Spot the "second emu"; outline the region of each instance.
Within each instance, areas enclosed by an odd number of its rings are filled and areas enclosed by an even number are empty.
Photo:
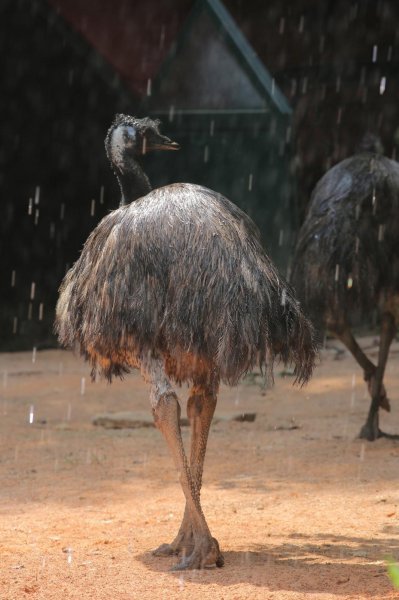
[[[159,122],[119,114],[109,130],[106,139],[106,151],[120,184],[122,195],[121,206],[103,219],[89,237],[77,262],[67,274],[61,287],[57,311],[56,326],[61,344],[78,347],[87,360],[110,379],[137,366],[151,386],[150,398],[155,424],[166,440],[178,471],[186,502],[182,523],[175,539],[153,551],[158,556],[181,555],[175,569],[194,569],[215,565],[222,566],[224,561],[217,541],[211,534],[200,505],[200,494],[207,439],[217,399],[219,383],[236,384],[243,375],[257,365],[270,377],[275,359],[294,364],[296,380],[302,383],[310,377],[315,362],[315,347],[312,327],[302,313],[290,287],[278,274],[262,247],[257,227],[240,209],[220,194],[198,185],[184,184],[169,185],[152,191],[148,179],[140,165],[141,156],[152,150],[174,150],[179,146],[159,132]],[[187,412],[191,427],[191,451],[187,458],[181,435],[179,420],[181,410],[174,384],[190,383]]]
[[[313,191],[308,212],[299,234],[294,263],[292,282],[304,305],[320,326],[324,325],[345,344],[361,367],[372,399],[367,420],[360,433],[360,437],[372,441],[385,434],[379,429],[379,408],[390,410],[390,406],[383,383],[383,379],[390,345],[394,337],[399,319],[399,163],[380,155],[378,139],[368,133],[364,139],[358,153],[334,166],[320,180]],[[361,349],[351,331],[349,318],[355,313],[369,318],[379,308],[381,327],[380,345],[377,366],[372,362]]]

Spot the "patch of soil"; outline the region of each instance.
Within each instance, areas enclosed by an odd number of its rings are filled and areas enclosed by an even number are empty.
[[[265,390],[260,376],[253,374],[236,388],[222,387],[216,413],[219,420],[212,426],[206,459],[202,500],[207,520],[225,555],[225,568],[181,573],[168,571],[177,558],[154,558],[150,550],[175,537],[182,516],[184,501],[176,473],[162,437],[155,428],[109,430],[92,424],[92,417],[98,413],[132,411],[150,415],[148,387],[137,373],[110,385],[104,382],[90,383],[89,368],[69,351],[0,354],[0,600],[34,599],[125,600],[183,599],[258,600],[397,598],[386,573],[385,559],[388,555],[399,561],[399,441],[381,439],[371,444],[355,438],[366,418],[369,402],[361,372],[347,352],[325,351],[311,383],[302,389],[292,387],[292,377],[276,375],[275,387]],[[399,365],[397,344],[391,353],[385,383],[392,402],[392,414],[381,414],[381,428],[399,434]],[[228,418],[241,412],[257,414],[255,422],[237,422]],[[361,341],[373,353],[372,339],[366,338]],[[178,390],[184,404],[187,388]],[[183,427],[183,437],[189,442],[189,429]]]

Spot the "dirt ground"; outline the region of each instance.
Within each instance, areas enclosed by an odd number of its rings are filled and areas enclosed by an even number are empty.
[[[181,573],[169,571],[177,558],[154,558],[150,550],[175,537],[185,504],[176,474],[162,437],[155,428],[109,430],[91,425],[92,417],[101,412],[129,410],[149,417],[148,387],[135,372],[124,381],[90,383],[88,366],[64,350],[0,355],[0,599],[152,600],[161,599],[311,599],[398,598],[386,574],[385,560],[388,555],[399,561],[399,442],[385,439],[370,443],[355,439],[365,419],[369,403],[361,373],[350,356],[332,349],[323,351],[322,360],[311,383],[303,389],[292,388],[292,378],[276,368],[274,389],[263,390],[259,376],[248,377],[238,388],[221,390],[216,416],[227,417],[244,412],[258,413],[254,423],[239,423],[223,418],[212,426],[204,472],[203,507],[213,534],[218,538],[225,557],[225,568]],[[399,343],[392,349],[385,382],[392,401],[392,414],[382,414],[382,429],[399,434]],[[371,337],[361,340],[375,358],[377,350]],[[184,399],[187,389],[180,389],[180,397]],[[184,437],[188,442],[189,432],[184,427]]]

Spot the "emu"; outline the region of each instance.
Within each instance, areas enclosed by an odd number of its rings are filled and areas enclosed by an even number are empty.
[[[136,367],[151,385],[150,398],[155,425],[163,435],[175,462],[186,501],[184,516],[178,534],[171,543],[161,545],[153,552],[158,556],[181,555],[175,570],[223,566],[224,560],[217,541],[211,534],[200,505],[200,494],[207,439],[221,381],[233,385],[249,370],[258,364],[268,378],[272,377],[272,364],[277,359],[293,364],[296,381],[303,384],[310,377],[317,353],[312,326],[302,312],[289,285],[281,278],[262,248],[257,227],[240,209],[220,194],[198,185],[179,183],[152,190],[139,159],[151,150],[177,150],[179,145],[160,133],[160,123],[149,118],[140,119],[119,114],[106,135],[106,151],[119,182],[122,196],[121,206],[103,219],[89,236],[78,260],[66,275],[61,286],[56,315],[56,328],[61,344],[77,347],[93,367],[93,373],[99,371],[110,380]],[[183,445],[179,421],[181,408],[173,385],[185,382],[191,386],[187,402],[187,412],[191,428],[191,450],[188,458]]]
[[[297,293],[312,317],[329,330],[344,343],[362,369],[372,398],[367,419],[360,432],[360,438],[372,441],[381,436],[396,437],[383,433],[379,427],[379,409],[391,410],[383,382],[384,373],[391,343],[394,337],[399,319],[399,164],[381,154],[381,144],[375,136],[366,134],[356,154],[332,167],[319,181],[314,188],[305,220],[299,232],[292,272],[292,282]],[[355,312],[370,317],[378,307],[380,311],[380,343],[377,366],[372,362],[361,349],[352,333],[350,325],[350,315]]]

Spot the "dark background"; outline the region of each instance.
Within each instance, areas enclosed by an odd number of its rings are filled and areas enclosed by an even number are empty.
[[[52,326],[57,289],[66,270],[77,257],[87,235],[102,216],[119,204],[117,184],[105,157],[103,139],[116,111],[145,116],[148,86],[156,83],[163,65],[184,30],[195,3],[187,0],[142,1],[114,0],[4,0],[0,5],[1,94],[0,99],[0,185],[1,207],[0,234],[0,349],[6,350],[53,345]],[[399,4],[394,0],[349,2],[330,0],[267,1],[227,0],[224,5],[291,105],[290,138],[275,161],[264,161],[249,130],[231,120],[228,125],[240,143],[223,149],[223,137],[216,138],[217,158],[228,166],[223,174],[215,163],[199,164],[198,154],[209,141],[209,120],[201,119],[192,124],[183,123],[180,138],[178,120],[170,128],[166,117],[163,130],[176,136],[183,146],[184,159],[148,157],[148,168],[154,187],[178,179],[216,186],[261,222],[268,220],[268,201],[254,203],[231,180],[232,174],[248,173],[243,158],[259,173],[266,172],[271,176],[284,164],[291,182],[286,215],[295,229],[301,223],[311,191],[319,177],[332,165],[353,153],[365,131],[379,133],[387,156],[395,158],[399,139],[398,119],[399,105]],[[273,240],[264,239],[265,246],[279,263]],[[256,179],[260,193],[269,184],[258,175]]]

